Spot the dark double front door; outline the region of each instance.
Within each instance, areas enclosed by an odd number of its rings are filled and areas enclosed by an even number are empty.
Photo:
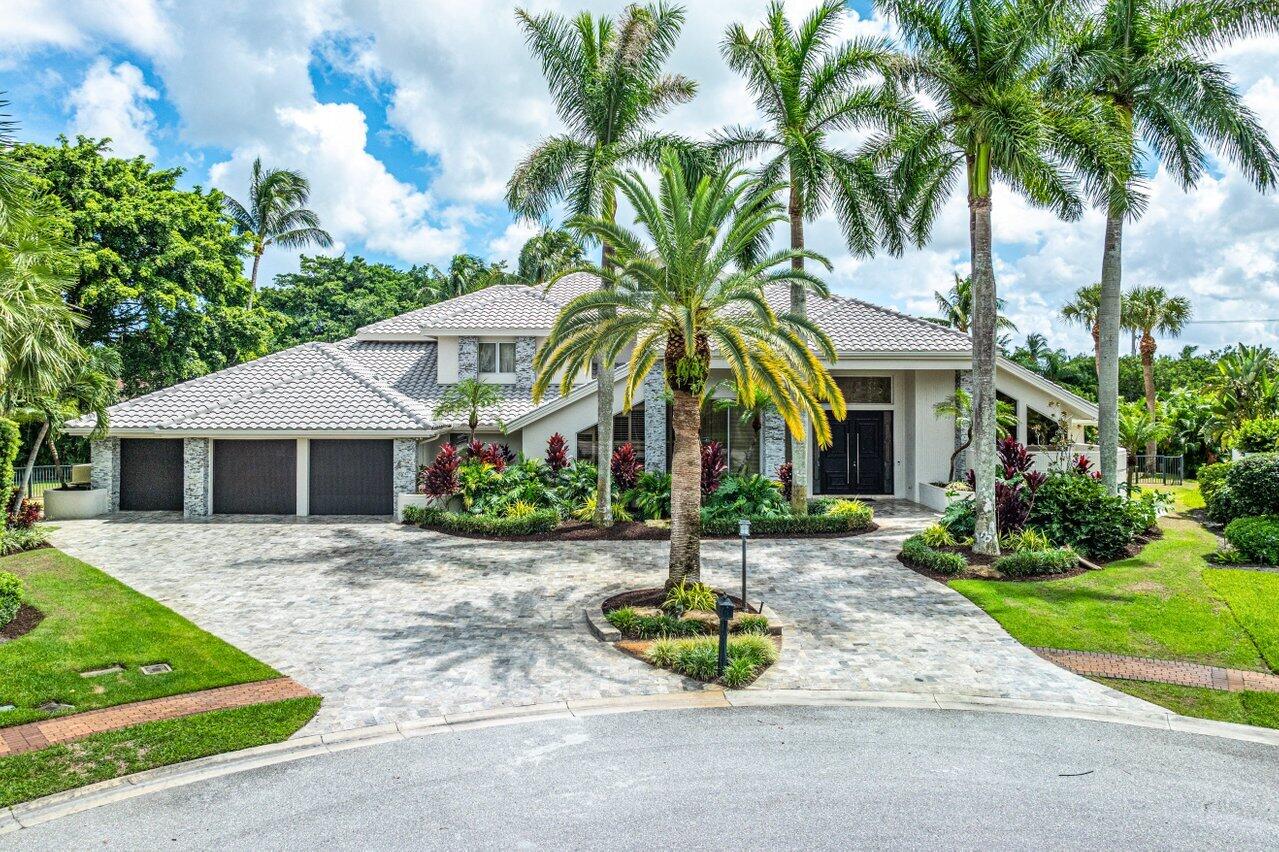
[[[827,448],[819,448],[817,466],[819,494],[886,494],[892,492],[892,411],[849,411],[842,422],[831,419],[832,444]]]

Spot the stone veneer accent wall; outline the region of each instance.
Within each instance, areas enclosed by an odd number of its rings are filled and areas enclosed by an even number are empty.
[[[91,486],[95,488],[108,489],[108,512],[115,512],[119,510],[120,472],[120,443],[118,438],[109,437],[101,440],[92,440],[91,445]]]
[[[478,346],[479,338],[475,336],[463,336],[458,339],[458,379],[478,378]]]
[[[535,378],[534,374],[533,363],[537,348],[537,338],[530,336],[521,336],[516,338],[516,362],[515,387],[519,389],[531,389]]]
[[[209,503],[209,488],[211,473],[210,456],[211,438],[183,438],[183,453],[184,471],[183,482],[184,494],[183,511],[184,517],[205,517],[211,515],[211,507]]]
[[[767,410],[764,415],[761,429],[762,457],[762,475],[772,478],[776,478],[778,469],[785,461],[787,434],[785,423],[779,413],[774,410]]]
[[[665,397],[664,366],[659,362],[643,380],[644,403],[645,470],[664,474],[667,469],[667,405]]]
[[[393,484],[396,494],[416,492],[416,483],[418,463],[418,441],[414,439],[398,439],[393,440]]]

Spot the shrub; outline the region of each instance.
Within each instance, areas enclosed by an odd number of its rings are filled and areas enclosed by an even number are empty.
[[[928,527],[920,533],[920,537],[924,544],[932,548],[935,548],[955,545],[956,541],[950,531],[942,523],[937,523]]]
[[[730,659],[746,659],[760,667],[773,664],[777,659],[778,653],[776,644],[767,636],[752,634],[744,634],[729,637],[728,652]]]
[[[426,528],[451,533],[502,536],[532,535],[547,532],[555,528],[559,521],[559,515],[553,510],[541,509],[522,517],[502,517],[462,512],[450,512],[432,508],[422,509],[411,507],[404,510],[405,520]]]
[[[1225,485],[1218,488],[1209,507],[1210,518],[1225,523],[1239,517],[1248,517],[1264,515],[1279,515],[1279,453],[1259,453],[1239,460],[1231,464],[1227,472]]]
[[[1053,547],[1046,534],[1035,528],[1029,527],[1016,533],[1012,533],[1001,539],[1001,549],[1013,553],[1036,552],[1046,552]]]
[[[552,435],[547,441],[546,464],[551,471],[557,474],[569,465],[566,440],[563,435],[557,432]]]
[[[40,519],[42,510],[41,503],[25,498],[18,500],[16,507],[10,512],[9,508],[20,492],[22,487],[16,487],[6,492],[7,499],[5,505],[6,520],[4,527],[15,530],[30,530]]]
[[[1047,478],[1044,474],[1031,470],[1034,456],[1012,436],[998,440],[996,447],[999,461],[995,486],[995,506],[997,534],[1001,537],[1020,530],[1027,522],[1034,505],[1037,491]],[[969,470],[966,485],[975,490],[975,471]]]
[[[671,639],[665,639],[654,642],[649,648],[647,654],[648,660],[654,665],[668,669],[673,668],[678,657],[680,643]]]
[[[4,626],[13,620],[22,604],[23,594],[23,587],[19,578],[10,573],[0,571],[0,627]]]
[[[44,546],[47,542],[47,529],[43,526],[35,526],[25,529],[0,529],[0,556],[5,556]]]
[[[20,434],[17,424],[6,418],[0,417],[0,493],[14,480],[14,463],[18,455],[20,442]],[[5,525],[5,512],[0,512],[0,529]]]
[[[1230,545],[1249,559],[1264,564],[1279,565],[1279,515],[1236,518],[1227,525],[1224,532],[1226,538]]]
[[[1259,418],[1246,421],[1235,431],[1232,437],[1233,447],[1243,453],[1263,453],[1279,451],[1279,418]]]
[[[1102,483],[1090,477],[1060,472],[1049,475],[1038,491],[1028,522],[1045,533],[1053,544],[1060,546],[1068,545],[1098,561],[1108,561],[1122,554],[1135,533],[1133,515],[1125,498],[1107,493]]]
[[[1078,566],[1078,556],[1071,547],[1036,551],[1020,551],[1001,557],[994,562],[994,567],[1002,574],[1009,577],[1027,577],[1065,573]]]
[[[702,637],[682,640],[666,639],[655,641],[647,653],[648,660],[655,665],[670,669],[695,679],[710,681],[716,677],[718,665],[718,642],[716,638]],[[728,665],[725,671],[725,685],[733,685],[726,675],[736,662],[737,672],[731,680],[738,684],[748,681],[759,669],[775,662],[778,655],[776,645],[766,636],[745,634],[730,637],[728,645]],[[748,666],[751,670],[748,677],[744,673]]]
[[[735,659],[731,659],[726,667],[721,679],[724,685],[733,688],[739,688],[752,680],[759,668],[749,660],[741,657]]]
[[[720,442],[712,440],[704,443],[701,449],[701,488],[703,500],[718,490],[727,471],[726,455],[723,446]]]
[[[868,526],[873,518],[873,510],[860,500],[841,499],[834,502],[827,510],[825,514],[826,517],[847,520],[858,527]]]
[[[619,493],[633,488],[644,467],[636,455],[633,443],[627,442],[615,447],[611,459],[610,466],[614,487]]]
[[[801,516],[781,516],[750,518],[752,534],[781,536],[855,532],[868,528],[873,520],[873,513],[868,507],[864,507],[864,512],[838,515],[822,514],[812,514]],[[702,533],[709,536],[736,536],[738,532],[738,518],[715,518],[702,514]]]
[[[568,506],[577,506],[596,493],[597,479],[597,469],[595,465],[584,461],[575,461],[562,470],[557,478],[556,490],[560,499]]]
[[[945,575],[955,575],[963,571],[967,566],[966,560],[959,554],[936,550],[925,543],[921,534],[907,538],[903,544],[901,553],[905,560],[913,566]]]
[[[948,505],[939,523],[949,531],[957,538],[965,538],[973,536],[975,531],[975,504],[973,499],[960,499]]]
[[[763,517],[789,514],[787,504],[783,499],[777,483],[763,476],[754,474],[727,475],[719,488],[707,499],[704,511],[708,517],[722,518]]]
[[[435,498],[446,498],[459,492],[458,468],[461,462],[461,458],[453,444],[445,443],[438,452],[432,464],[419,469],[417,484],[419,492]]]
[[[483,443],[476,439],[470,442],[467,447],[467,461],[477,461],[486,463],[499,473],[503,471],[510,462],[514,460],[514,455],[507,445],[501,445],[494,443]]]
[[[654,519],[669,518],[671,511],[671,475],[647,471],[641,473],[634,486],[622,499],[623,503],[634,506],[638,516],[644,519]]]
[[[634,635],[638,626],[639,613],[632,607],[622,607],[606,613],[605,618],[609,623],[623,634],[629,636]]]
[[[504,517],[510,519],[518,519],[530,517],[538,512],[538,507],[531,503],[522,500],[518,500],[506,506]]]
[[[1204,465],[1199,467],[1196,475],[1201,494],[1206,503],[1211,503],[1214,497],[1221,488],[1225,486],[1227,474],[1232,466],[1233,462],[1221,462],[1217,463]]]
[[[736,632],[746,634],[753,634],[766,635],[768,632],[768,619],[764,616],[760,614],[747,614],[740,617],[733,626]]]
[[[679,584],[669,589],[661,608],[665,610],[689,611],[696,610],[714,612],[716,607],[716,594],[710,586],[698,582],[690,583],[682,579]]]
[[[778,466],[777,473],[777,478],[780,484],[782,494],[784,499],[788,502],[792,499],[793,475],[793,464],[790,462],[785,462]]]

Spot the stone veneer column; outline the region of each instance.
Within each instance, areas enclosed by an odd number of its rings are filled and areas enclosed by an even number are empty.
[[[109,437],[91,442],[91,486],[96,489],[106,489],[108,493],[108,512],[116,512],[119,508],[120,470],[120,442],[118,438]]]
[[[537,338],[530,336],[516,337],[516,355],[515,388],[520,389],[531,389],[535,380],[533,363],[537,348]]]
[[[761,429],[762,461],[761,475],[776,479],[778,469],[785,461],[787,434],[785,423],[778,412],[770,409],[764,413]]]
[[[458,338],[458,379],[478,378],[478,346],[479,338],[475,336],[463,336]]]
[[[415,493],[417,489],[417,453],[418,441],[414,439],[404,439],[398,438],[393,440],[393,486],[396,494],[409,493]]]
[[[211,515],[211,508],[209,504],[209,488],[211,473],[210,458],[211,438],[183,438],[183,459],[184,465],[183,488],[184,492],[183,511],[184,517],[205,517]]]
[[[657,363],[643,381],[644,401],[644,414],[645,470],[660,473],[667,472],[667,404],[665,393],[664,364]]]

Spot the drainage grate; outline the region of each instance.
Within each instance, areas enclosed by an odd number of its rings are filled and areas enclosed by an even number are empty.
[[[123,672],[123,665],[115,664],[108,667],[100,669],[81,672],[80,676],[84,678],[88,678],[101,676]]]
[[[170,664],[166,663],[159,663],[143,666],[139,669],[143,675],[155,675],[173,672]]]

